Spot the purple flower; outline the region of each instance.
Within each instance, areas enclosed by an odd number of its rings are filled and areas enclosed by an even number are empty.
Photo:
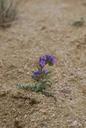
[[[43,77],[49,73],[48,70],[36,70],[35,72],[34,70],[32,77],[33,79],[38,80],[42,78],[45,78]]]
[[[41,75],[41,71],[39,70],[37,70],[33,72],[33,75],[34,77],[39,76]]]
[[[40,56],[39,63],[40,67],[43,68],[46,64],[47,59],[46,56],[42,56],[41,58]]]
[[[51,55],[46,55],[47,61],[47,62],[49,65],[53,65],[56,64],[56,60],[55,56]]]
[[[51,55],[43,55],[45,56],[41,56],[39,59],[38,66],[38,70],[34,71],[32,76],[35,80],[39,80],[45,78],[48,73],[49,75],[49,71],[48,70],[44,68],[46,64],[50,65],[51,66],[55,64],[56,63],[56,59],[55,56]]]
[[[43,68],[46,64],[44,60],[40,60],[39,64],[41,68],[42,67]]]
[[[53,65],[56,63],[56,59],[55,56],[51,55],[45,55],[41,57],[40,57],[39,61],[39,65],[42,69],[46,64]]]

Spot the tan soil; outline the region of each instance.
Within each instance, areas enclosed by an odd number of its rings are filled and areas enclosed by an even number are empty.
[[[0,27],[0,128],[86,128],[86,24],[85,22],[82,26],[78,27],[72,25],[73,22],[79,20],[82,16],[86,23],[86,1],[84,0],[19,0],[19,9],[18,18],[16,22],[10,28],[2,30]],[[20,90],[16,88],[16,83],[27,83],[31,82],[31,78],[32,64],[35,63],[39,56],[47,53],[55,55],[58,59],[57,65],[52,68],[53,72],[51,77],[53,84],[51,90],[54,94],[57,100],[56,102],[52,97],[48,97],[41,95],[43,94],[34,93],[30,91]]]

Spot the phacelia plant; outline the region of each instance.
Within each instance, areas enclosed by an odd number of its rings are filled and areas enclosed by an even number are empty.
[[[52,65],[56,64],[56,60],[55,56],[51,55],[44,55],[43,57],[42,55],[39,59],[39,61],[37,67],[38,68],[35,72],[34,70],[32,77],[36,80],[42,80],[46,78],[49,73],[48,69],[45,69],[45,67],[48,63],[49,66],[54,66]]]
[[[43,92],[46,88],[48,84],[49,87],[52,83],[48,77],[48,76],[50,73],[50,72],[47,68],[46,70],[46,65],[53,66],[55,63],[56,65],[56,57],[52,55],[43,55],[45,56],[41,56],[38,61],[37,66],[36,68],[38,69],[32,72],[32,78],[36,81],[32,84],[25,84],[27,85],[23,84],[17,84],[17,87],[24,89],[29,89],[36,92],[42,92],[43,94]]]

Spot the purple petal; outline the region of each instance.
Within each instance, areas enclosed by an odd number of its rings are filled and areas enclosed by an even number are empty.
[[[55,56],[51,55],[46,55],[48,65],[49,64],[53,64],[51,65],[56,64],[56,60]]]
[[[33,72],[33,76],[40,76],[41,72],[42,71],[37,70]]]
[[[40,57],[39,61],[39,65],[43,68],[46,64],[46,56],[41,56],[43,57]]]
[[[44,74],[48,74],[50,72],[47,70],[48,69],[44,70],[43,71]]]

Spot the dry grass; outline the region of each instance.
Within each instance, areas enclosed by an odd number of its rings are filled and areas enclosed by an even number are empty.
[[[0,0],[0,26],[3,27],[9,27],[11,24],[16,18],[17,9],[16,8],[16,3],[15,5],[14,1],[10,0]]]

